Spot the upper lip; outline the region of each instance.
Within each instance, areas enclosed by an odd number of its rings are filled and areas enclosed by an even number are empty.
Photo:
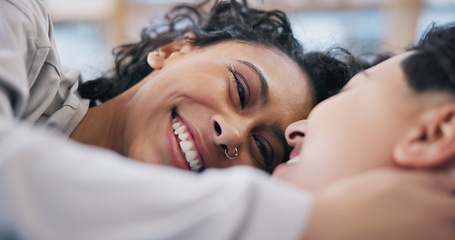
[[[191,134],[194,141],[195,147],[198,153],[203,166],[201,169],[202,170],[208,167],[207,160],[209,155],[203,143],[199,133],[191,123],[186,120],[183,116],[176,112],[175,114],[182,120],[184,124],[187,128],[190,133]]]

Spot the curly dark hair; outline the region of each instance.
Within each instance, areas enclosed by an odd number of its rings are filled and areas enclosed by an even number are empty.
[[[427,32],[423,34],[421,38],[417,44],[408,50],[411,51],[415,51],[415,53],[406,58],[402,63],[402,67],[410,86],[417,92],[422,92],[430,90],[447,91],[455,95],[455,22],[454,22],[443,25],[437,25],[433,24],[428,28]]]
[[[207,0],[199,4],[191,5],[185,4],[176,6],[165,15],[166,24],[161,26],[152,26],[142,30],[140,42],[120,46],[114,49],[115,65],[111,72],[95,80],[81,83],[79,91],[82,97],[91,100],[91,106],[98,102],[104,102],[120,94],[141,80],[154,70],[147,63],[147,57],[148,53],[160,47],[179,39],[184,39],[197,46],[202,47],[228,40],[238,40],[256,43],[277,49],[284,53],[296,62],[305,73],[310,77],[314,92],[314,105],[336,92],[358,71],[363,67],[346,51],[338,51],[311,53],[305,55],[301,43],[294,37],[287,15],[280,10],[264,11],[250,8],[245,0],[240,1],[234,0],[223,1],[215,0],[214,5],[209,12],[204,11],[204,7],[211,1]],[[189,32],[194,33],[196,37],[192,39],[185,39],[184,35]]]
[[[389,54],[366,54],[362,56],[354,56],[346,49],[339,47],[334,47],[324,51],[318,51],[306,53],[303,61],[306,73],[310,78],[316,93],[316,104],[338,93],[343,86],[356,74],[361,71],[377,64],[389,58]]]

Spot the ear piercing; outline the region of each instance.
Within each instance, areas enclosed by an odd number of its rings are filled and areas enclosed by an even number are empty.
[[[238,150],[236,147],[235,150],[234,156],[229,156],[228,152],[228,148],[226,146],[225,150],[225,154],[227,158],[231,159],[235,159],[238,155]]]
[[[153,54],[154,56],[158,57],[160,55],[158,51],[154,51]]]

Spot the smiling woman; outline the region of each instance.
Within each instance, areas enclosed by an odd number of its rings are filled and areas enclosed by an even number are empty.
[[[184,169],[199,170],[209,167],[225,167],[241,164],[250,165],[269,170],[284,160],[288,151],[283,132],[287,125],[306,116],[313,104],[312,91],[306,76],[293,61],[276,50],[256,44],[246,44],[240,41],[226,41],[209,47],[198,48],[186,43],[172,43],[161,48],[159,56],[149,53],[148,62],[155,70],[133,87],[111,100],[90,109],[84,119],[71,135],[74,139],[96,145],[103,145],[140,161],[169,165]],[[113,129],[108,131],[98,128],[99,132],[92,129],[99,124]],[[229,159],[224,155],[232,156],[238,151],[236,159]],[[170,48],[174,52],[165,52],[164,48]],[[96,138],[105,142],[92,142]]]
[[[314,58],[313,62],[305,60],[302,47],[294,37],[285,14],[279,11],[261,11],[249,8],[245,2],[229,1],[218,1],[208,13],[203,12],[203,4],[194,6],[188,5],[177,6],[167,15],[168,25],[143,29],[140,42],[122,46],[116,50],[116,68],[108,75],[80,86],[79,91],[82,96],[90,99],[93,106],[71,136],[75,140],[111,149],[139,161],[173,166],[197,172],[210,167],[222,168],[237,165],[251,165],[270,172],[280,163],[288,160],[289,148],[284,137],[284,128],[292,122],[306,117],[309,111],[316,102],[327,95],[328,90],[319,88],[320,82],[337,81],[331,88],[339,89],[352,74],[340,74],[337,79],[320,78],[316,79],[304,69],[322,59]],[[339,69],[347,70],[345,65]],[[318,84],[311,83],[318,80]]]
[[[306,116],[312,105],[311,88],[297,65],[284,56],[264,47],[236,42],[227,42],[183,53],[171,53],[167,59],[151,54],[149,62],[156,70],[135,86],[114,99],[89,110],[85,118],[73,133],[72,138],[97,145],[106,144],[107,148],[122,147],[116,151],[142,161],[176,166],[185,169],[199,170],[208,167],[224,167],[240,164],[247,164],[270,170],[279,163],[285,160],[287,146],[283,140],[285,127],[292,122]],[[102,120],[104,126],[119,126],[108,132],[111,142],[91,142],[91,139],[100,139],[96,136],[86,136],[86,128],[90,129]],[[225,151],[230,155],[234,155],[235,148],[239,156],[231,160],[225,157]],[[172,133],[172,122],[182,125]],[[108,118],[98,118],[106,113],[111,114]],[[286,84],[279,84],[283,78],[288,80]],[[288,69],[283,74],[277,69]],[[98,133],[90,130],[90,135]],[[300,97],[302,93],[309,98]],[[201,161],[192,163],[196,158]],[[125,120],[120,116],[128,116]]]
[[[402,239],[403,234],[421,229],[431,233],[441,233],[437,227],[448,221],[433,212],[450,213],[455,203],[446,200],[446,189],[453,181],[445,175],[432,181],[432,175],[418,175],[427,184],[414,184],[414,175],[389,172],[389,187],[377,183],[378,172],[341,181],[325,191],[325,195],[312,197],[310,193],[271,179],[270,175],[250,167],[238,166],[227,169],[208,169],[199,175],[178,169],[198,171],[211,167],[225,167],[235,165],[250,165],[270,171],[277,163],[287,158],[287,146],[283,140],[283,128],[290,122],[306,116],[311,107],[341,85],[353,70],[327,53],[311,53],[303,55],[301,47],[293,38],[283,14],[279,12],[261,12],[234,1],[217,3],[208,15],[197,13],[200,8],[188,6],[177,8],[190,10],[175,19],[184,19],[188,16],[199,16],[201,20],[178,32],[172,27],[156,36],[144,30],[143,41],[118,49],[116,70],[105,77],[82,85],[79,90],[88,99],[82,99],[78,93],[78,72],[61,66],[54,43],[50,18],[41,0],[7,0],[0,3],[0,239],[186,239],[190,240],[211,239],[374,239],[380,236],[389,239]],[[41,125],[61,131],[63,137],[47,129],[40,129],[31,125]],[[442,239],[419,234],[409,239]],[[394,217],[397,213],[414,217],[418,221]],[[67,135],[88,145],[66,140]],[[337,236],[326,238],[315,233]],[[364,218],[367,211],[370,221]],[[426,219],[436,219],[433,224]],[[455,239],[451,233],[447,239]]]
[[[124,45],[114,49],[115,65],[111,72],[93,81],[83,82],[79,87],[77,71],[60,70],[57,55],[51,38],[37,39],[50,49],[49,55],[44,54],[42,45],[26,54],[33,66],[29,66],[30,92],[11,97],[11,101],[30,95],[30,100],[17,102],[26,105],[14,107],[18,118],[58,129],[73,140],[109,149],[135,160],[199,172],[207,168],[224,168],[236,165],[249,165],[271,172],[279,164],[288,160],[290,149],[284,137],[284,129],[291,123],[306,117],[314,105],[342,87],[355,72],[363,67],[346,54],[348,61],[342,61],[329,54],[323,53],[304,54],[302,46],[294,37],[287,16],[281,11],[263,11],[249,8],[246,1],[214,1],[209,12],[204,12],[211,0],[198,5],[178,5],[166,15],[168,24],[144,28],[139,42]]]

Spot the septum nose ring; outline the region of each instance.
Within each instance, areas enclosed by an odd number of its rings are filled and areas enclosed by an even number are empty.
[[[228,152],[228,148],[226,146],[225,150],[225,154],[227,158],[231,159],[231,160],[236,158],[238,155],[238,150],[236,147],[235,150],[234,156],[229,156]]]

